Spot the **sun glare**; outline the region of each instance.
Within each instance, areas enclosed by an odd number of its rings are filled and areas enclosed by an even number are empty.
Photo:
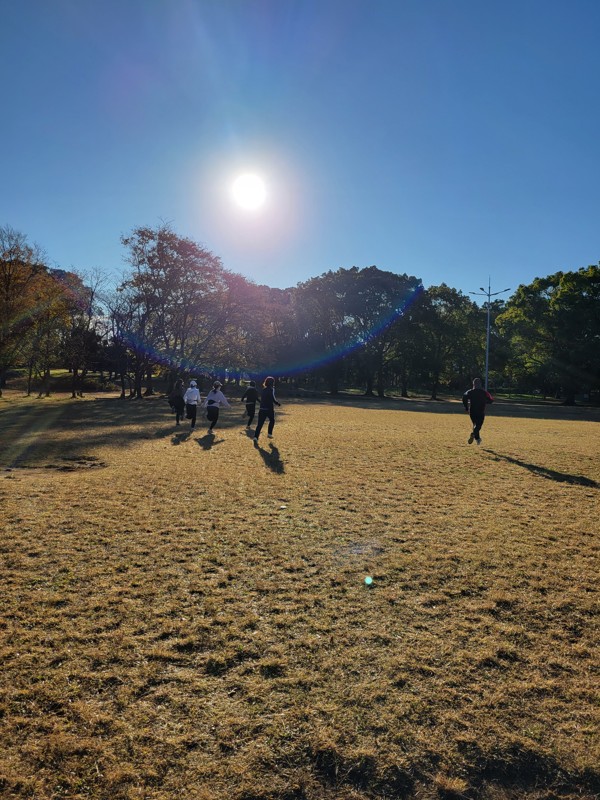
[[[238,176],[232,185],[232,192],[234,200],[239,207],[249,210],[254,210],[258,209],[264,204],[267,195],[265,183],[258,175],[249,173]]]

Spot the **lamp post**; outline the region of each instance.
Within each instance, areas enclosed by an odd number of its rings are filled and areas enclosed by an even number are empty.
[[[490,324],[491,302],[491,297],[502,294],[511,290],[508,288],[491,294],[491,279],[488,277],[488,287],[487,291],[482,287],[480,287],[480,292],[468,292],[472,295],[487,296],[487,323],[486,346],[485,371],[485,388],[487,392],[488,386],[489,364],[490,336]]]

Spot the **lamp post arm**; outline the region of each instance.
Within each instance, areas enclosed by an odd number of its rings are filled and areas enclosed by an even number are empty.
[[[485,374],[485,390],[488,391],[489,367],[490,339],[491,319],[491,297],[494,297],[511,290],[509,288],[493,293],[491,291],[491,278],[488,282],[488,287],[487,291],[482,287],[480,287],[481,292],[469,292],[470,294],[483,296],[487,298],[487,313],[486,336]]]

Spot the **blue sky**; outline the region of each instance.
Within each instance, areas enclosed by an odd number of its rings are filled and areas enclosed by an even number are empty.
[[[368,266],[415,275],[427,286],[444,283],[466,292],[491,283],[492,291],[525,283],[558,270],[576,269],[600,261],[600,3],[593,0],[129,0],[0,0],[0,68],[2,91],[0,225],[10,225],[42,246],[54,266],[86,272],[98,267],[115,282],[123,274],[125,253],[119,238],[137,226],[170,222],[176,231],[205,245],[231,270],[271,286],[286,287],[339,267]],[[251,170],[264,176],[269,198],[260,211],[243,211],[230,200],[230,185],[238,173]]]

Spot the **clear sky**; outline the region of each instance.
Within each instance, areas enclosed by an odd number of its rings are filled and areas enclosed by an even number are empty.
[[[0,0],[0,74],[2,78],[2,119],[0,125],[0,224],[12,226],[43,247],[53,266],[87,272],[97,267],[117,281],[126,267],[120,237],[138,226],[169,222],[178,233],[198,241],[221,258],[225,267],[260,283],[283,288],[339,267],[369,266],[418,276],[426,287],[444,282],[467,293],[491,282],[493,292],[560,270],[576,269],[600,261],[600,1],[591,0]],[[242,209],[233,202],[229,188],[236,176],[250,170],[264,179],[268,198],[259,210]]]

